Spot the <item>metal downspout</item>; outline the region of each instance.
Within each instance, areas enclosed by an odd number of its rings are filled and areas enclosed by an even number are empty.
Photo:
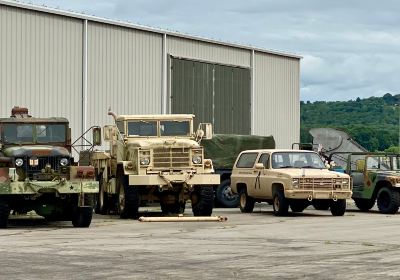
[[[88,41],[87,34],[88,24],[88,20],[84,20],[83,33],[83,46],[82,75],[83,73],[82,80],[82,130],[81,134],[83,135],[87,129],[87,97],[88,85],[87,81],[88,73],[88,66],[87,68],[88,61],[87,57],[88,51]],[[84,140],[82,137],[82,145],[84,145]]]

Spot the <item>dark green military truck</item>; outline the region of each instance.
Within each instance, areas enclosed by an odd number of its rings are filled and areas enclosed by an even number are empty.
[[[33,210],[38,214],[49,220],[71,220],[74,227],[88,227],[91,223],[94,199],[98,191],[98,184],[95,180],[94,168],[90,166],[79,166],[74,164],[71,154],[71,147],[70,130],[68,120],[64,118],[34,118],[28,115],[28,110],[24,108],[14,107],[10,118],[0,118],[0,228],[6,228],[10,212],[14,214],[23,214]]]
[[[396,214],[400,206],[400,154],[375,153],[363,152],[355,152],[347,155],[347,165],[346,172],[352,177],[353,185],[353,193],[352,197],[357,207],[362,211],[369,211],[376,203],[380,212],[384,214]]]

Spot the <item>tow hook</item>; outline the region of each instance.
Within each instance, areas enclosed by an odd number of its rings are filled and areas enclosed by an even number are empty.
[[[307,199],[310,203],[313,199],[313,196],[311,195],[309,195]]]
[[[334,195],[333,196],[333,201],[335,201],[335,203],[338,199],[336,194]]]

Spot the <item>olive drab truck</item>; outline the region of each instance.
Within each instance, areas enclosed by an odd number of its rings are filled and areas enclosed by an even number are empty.
[[[113,212],[119,214],[121,218],[136,218],[141,205],[154,202],[160,203],[162,213],[179,214],[184,212],[186,201],[190,199],[194,216],[208,216],[212,214],[214,198],[213,186],[220,183],[219,175],[213,174],[213,165],[211,159],[205,159],[203,148],[199,143],[202,138],[212,138],[212,124],[200,124],[196,134],[193,130],[193,115],[186,114],[156,115],[119,115],[109,112],[114,118],[115,124],[106,126],[103,130],[104,140],[109,142],[109,151],[93,151],[90,155],[91,162],[95,168],[100,185],[96,212],[102,214]]]
[[[98,192],[98,183],[95,179],[94,167],[88,166],[75,166],[71,154],[71,144],[69,122],[64,118],[36,118],[29,116],[27,108],[13,107],[11,118],[0,118],[0,227],[6,227],[10,213],[15,214],[23,214],[33,210],[39,215],[49,220],[70,220],[75,227],[88,227],[91,222],[95,197]]]
[[[393,214],[397,213],[400,207],[400,154],[396,154],[377,152],[369,152],[354,140],[345,132],[341,130],[330,128],[312,128],[309,133],[313,136],[313,142],[324,147],[320,152],[330,163],[334,162],[344,170],[347,174],[351,176],[353,183],[353,193],[352,198],[357,208],[364,212],[369,211],[376,204],[380,213],[385,214]]]

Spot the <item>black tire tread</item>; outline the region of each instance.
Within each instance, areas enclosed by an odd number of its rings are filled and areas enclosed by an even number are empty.
[[[383,214],[394,214],[398,212],[400,205],[400,192],[396,190],[393,190],[387,187],[383,187],[378,193],[377,200],[377,204],[379,211]],[[382,204],[380,202],[380,196],[381,192],[388,192],[390,195],[390,204],[388,207],[384,208]]]
[[[1,200],[0,201],[0,228],[7,228],[8,224],[8,219],[10,211],[10,209],[7,203]]]
[[[239,190],[239,206],[242,213],[252,213],[254,209],[255,201],[253,197],[248,196],[246,187]],[[245,205],[241,205],[241,197],[243,194],[246,198],[246,203]]]
[[[237,195],[233,194],[237,197],[235,198],[237,199],[227,200],[224,194],[225,188],[231,184],[231,180],[229,179],[225,179],[217,186],[216,191],[216,197],[218,204],[219,205],[225,208],[235,208],[239,206],[239,195]]]
[[[336,201],[332,201],[330,208],[331,214],[334,216],[342,216],[345,214],[346,210],[346,199],[339,199]]]
[[[273,203],[274,215],[279,216],[284,216],[288,215],[289,203],[288,199],[284,196],[284,192],[280,189],[279,189],[274,192],[274,193],[273,197],[274,201],[276,196],[278,198],[280,202],[279,205],[280,205],[279,209],[275,209],[275,203]]]
[[[368,212],[375,204],[375,200],[371,199],[353,198],[354,201],[356,206],[360,211],[364,212]]]
[[[197,187],[194,191],[198,197],[198,200],[196,204],[192,204],[192,211],[194,216],[211,216],[213,210],[214,200],[214,194],[213,187],[211,186],[200,186],[202,187]]]

